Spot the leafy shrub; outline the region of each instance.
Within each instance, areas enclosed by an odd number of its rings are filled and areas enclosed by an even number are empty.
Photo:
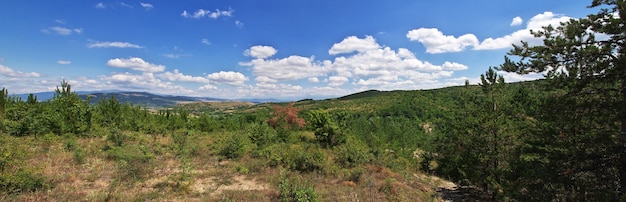
[[[346,143],[338,146],[334,148],[336,155],[336,162],[342,166],[347,167],[353,167],[365,163],[370,162],[372,158],[372,155],[369,148],[366,144],[352,136],[347,138]]]
[[[247,130],[249,136],[252,143],[256,144],[258,148],[263,148],[268,145],[275,142],[276,138],[276,134],[272,131],[270,127],[264,124],[262,124],[254,123],[249,126]]]
[[[287,175],[285,170],[281,170],[280,179],[279,185],[278,185],[280,193],[280,197],[281,201],[290,202],[311,202],[318,201],[318,197],[313,187],[310,183],[302,182],[299,178],[295,183],[291,183]]]
[[[40,175],[35,174],[29,171],[21,170],[16,173],[12,174],[0,174],[0,194],[14,194],[39,190],[47,188],[48,186],[44,177]]]
[[[234,159],[238,158],[242,156],[246,153],[246,144],[243,137],[240,135],[234,134],[232,134],[226,138],[222,143],[221,149],[219,151],[219,155],[223,156],[229,159]]]
[[[134,146],[113,147],[107,152],[108,157],[117,161],[118,161],[118,169],[119,173],[122,178],[128,178],[132,180],[142,179],[148,175],[151,171],[151,164],[154,156],[146,147],[134,145]]]
[[[287,167],[293,170],[305,172],[318,171],[324,171],[328,164],[327,160],[326,155],[321,148],[311,147],[303,148],[299,145],[293,145],[287,153],[286,158],[283,159],[283,164]]]
[[[120,131],[116,129],[111,129],[109,135],[108,133],[107,140],[110,141],[114,145],[118,147],[121,147],[125,142],[127,138],[127,137],[125,134]]]
[[[315,130],[315,135],[319,142],[324,146],[329,147],[333,147],[341,144],[345,142],[345,136],[343,132],[337,124],[336,124],[328,113],[328,112],[321,110],[313,110],[309,112],[310,119],[309,121]]]

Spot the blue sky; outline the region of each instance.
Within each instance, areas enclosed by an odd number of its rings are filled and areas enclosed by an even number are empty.
[[[408,0],[382,1],[345,0],[339,1],[270,0],[116,1],[88,1],[84,0],[50,1],[23,0],[19,1],[3,1],[0,5],[0,84],[11,93],[25,93],[51,91],[65,78],[78,91],[106,90],[143,91],[161,94],[201,96],[232,99],[245,98],[268,98],[291,99],[335,97],[371,89],[386,90],[430,89],[463,84],[466,79],[477,84],[479,75],[489,67],[499,65],[512,44],[524,40],[538,45],[541,40],[533,39],[528,30],[570,19],[583,17],[596,11],[585,7],[591,2],[564,0],[538,1],[515,1],[487,0],[464,1],[450,0],[430,1]],[[509,82],[541,78],[541,75],[518,75],[502,73]]]

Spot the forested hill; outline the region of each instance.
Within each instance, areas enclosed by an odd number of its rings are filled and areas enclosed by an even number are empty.
[[[113,92],[109,93],[95,93],[81,94],[80,97],[85,100],[91,99],[90,100],[93,105],[103,98],[109,99],[113,96],[122,103],[129,103],[140,106],[162,108],[175,106],[176,104],[190,102],[213,101],[226,101],[223,99],[212,98],[206,97],[203,98],[199,97],[179,96],[159,95],[143,92]]]

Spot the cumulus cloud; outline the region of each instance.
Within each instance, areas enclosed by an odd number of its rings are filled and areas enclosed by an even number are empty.
[[[517,16],[513,18],[511,24],[510,22],[510,26],[517,26],[522,24],[523,23],[523,19],[519,16]]]
[[[207,84],[205,85],[204,85],[198,88],[199,90],[204,91],[208,91],[218,89],[217,87],[211,84]]]
[[[140,2],[140,5],[147,10],[149,10],[153,8],[155,7],[151,4],[149,3],[146,3]]]
[[[325,68],[314,61],[314,58],[310,58],[293,55],[286,58],[273,60],[255,59],[249,62],[242,62],[240,65],[253,67],[253,74],[258,77],[263,76],[273,80],[281,81],[288,80],[294,80],[316,76],[323,76],[326,72]]]
[[[107,65],[112,67],[123,68],[127,68],[138,71],[152,73],[157,72],[161,72],[165,70],[165,66],[152,64],[145,61],[141,58],[133,57],[126,59],[117,58],[108,60]]]
[[[208,83],[209,81],[207,78],[203,77],[196,77],[188,75],[186,75],[178,71],[180,70],[174,68],[174,72],[166,72],[155,75],[159,78],[164,79],[170,81],[174,81],[191,82],[204,83]]]
[[[312,77],[308,78],[308,81],[311,82],[316,83],[320,82],[318,78],[316,77]]]
[[[476,36],[472,34],[466,34],[459,37],[452,36],[448,35],[444,35],[442,32],[435,28],[420,28],[409,31],[406,36],[408,38],[412,41],[417,41],[423,44],[426,48],[426,53],[437,53],[454,52],[458,52],[463,51],[466,47],[470,46],[474,46],[478,44],[478,40]]]
[[[329,86],[331,86],[335,87],[343,85],[347,82],[348,82],[348,78],[340,76],[330,76],[328,79]]]
[[[544,12],[544,13],[536,15],[529,20],[525,29],[517,30],[511,34],[495,38],[487,38],[480,42],[474,34],[467,34],[457,37],[449,35],[444,35],[442,32],[435,28],[420,28],[409,31],[406,36],[412,41],[418,41],[424,45],[427,53],[435,53],[458,52],[462,51],[469,47],[473,47],[474,50],[488,50],[510,48],[512,44],[518,44],[522,41],[526,41],[532,44],[537,44],[541,42],[541,40],[534,37],[530,32],[530,30],[540,30],[543,26],[552,25],[557,26],[561,22],[568,21],[570,17],[555,14],[551,12]],[[518,23],[521,24],[523,19],[516,17],[511,24],[512,26]]]
[[[230,85],[235,86],[240,86],[244,84],[244,82],[248,80],[248,78],[244,75],[242,73],[230,71],[222,71],[218,72],[207,75],[207,78],[213,83],[218,83]]]
[[[216,19],[223,16],[231,17],[234,11],[232,8],[227,9],[229,10],[224,11],[217,9],[214,11],[199,9],[192,14],[191,14],[185,10],[180,15],[186,18],[192,18],[199,19],[204,17],[208,17],[214,19]]]
[[[3,65],[0,65],[0,75],[7,77],[20,78],[24,78],[41,77],[41,74],[34,72],[29,72],[29,73],[13,70],[13,69]]]
[[[99,9],[103,9],[106,8],[105,4],[101,2],[98,3],[94,6]]]
[[[270,46],[265,46],[257,45],[245,50],[244,55],[259,59],[264,59],[272,56],[276,54],[277,52],[277,50]]]
[[[109,76],[104,76],[99,79],[103,80],[108,85],[117,87],[117,89],[128,90],[138,90],[153,91],[157,89],[159,93],[174,94],[178,95],[183,94],[188,94],[194,92],[179,85],[176,85],[170,82],[164,82],[157,78],[156,78],[154,74],[149,72],[144,72],[140,74],[134,74],[126,72],[127,73],[119,73],[113,74]]]
[[[413,89],[420,85],[436,82],[438,79],[451,77],[454,72],[469,69],[466,65],[454,62],[446,61],[442,64],[434,64],[418,59],[413,52],[405,48],[400,48],[396,50],[382,46],[371,36],[361,38],[350,36],[332,46],[329,51],[329,55],[338,54],[344,54],[331,60],[317,61],[312,57],[293,55],[276,59],[265,59],[274,54],[274,51],[256,51],[269,54],[253,54],[258,56],[248,62],[241,62],[240,65],[251,66],[258,87],[270,88],[279,86],[283,83],[303,79],[307,80],[312,83],[318,83],[323,77],[323,82],[329,83],[327,87],[334,88],[350,83],[357,86],[363,86],[380,88],[384,86],[405,89]],[[251,48],[245,54],[251,56],[255,49]],[[273,47],[267,50],[275,50]]]
[[[68,65],[72,63],[71,61],[63,60],[58,60],[57,63],[63,65]]]
[[[474,47],[475,50],[490,50],[495,49],[510,48],[512,44],[519,44],[521,40],[528,42],[532,45],[539,45],[543,40],[534,37],[530,32],[532,30],[541,30],[542,27],[550,25],[557,26],[562,22],[570,20],[571,18],[566,16],[558,15],[551,12],[544,12],[544,13],[536,15],[529,20],[525,29],[519,30],[511,34],[496,38],[488,38],[484,40],[479,44]]]
[[[337,43],[335,43],[328,52],[331,55],[342,54],[340,53],[362,52],[380,48],[380,47],[372,36],[366,36],[363,40],[355,36],[350,36]]]
[[[244,23],[238,20],[236,20],[235,23],[236,26],[240,28],[243,27]]]
[[[136,49],[145,48],[141,46],[127,42],[121,42],[117,41],[113,42],[97,42],[97,41],[87,45],[90,48],[138,48]]]

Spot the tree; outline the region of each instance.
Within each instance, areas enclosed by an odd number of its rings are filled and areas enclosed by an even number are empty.
[[[71,86],[67,81],[63,80],[60,88],[57,86],[55,93],[51,101],[53,106],[52,110],[52,114],[55,115],[56,123],[60,134],[70,133],[77,134],[81,134],[91,129],[91,108],[87,101],[82,100],[77,93],[71,91]]]
[[[298,117],[298,112],[301,111],[297,108],[293,107],[294,103],[290,103],[290,104],[286,106],[274,105],[273,106],[272,118],[271,118],[266,122],[273,128],[281,127],[289,129],[299,128],[303,127],[306,123],[303,119]]]
[[[593,0],[590,7],[602,7],[599,12],[580,19],[572,19],[556,27],[548,26],[538,31],[532,31],[535,37],[544,38],[543,45],[531,46],[525,42],[514,46],[509,55],[519,57],[519,61],[514,61],[507,56],[501,70],[523,74],[534,72],[544,72],[551,85],[549,89],[554,90],[546,101],[545,106],[557,107],[563,111],[544,113],[540,118],[546,123],[552,124],[539,131],[549,138],[535,138],[535,144],[546,143],[562,150],[547,149],[546,162],[560,161],[567,164],[569,168],[555,168],[552,172],[566,177],[555,179],[553,183],[564,186],[563,190],[572,190],[573,200],[583,200],[600,194],[604,197],[612,197],[607,193],[619,188],[619,195],[623,196],[626,189],[626,36],[626,2],[622,0]],[[565,154],[576,155],[574,159],[560,159],[567,158]],[[559,102],[560,105],[548,102]]]
[[[323,146],[328,147],[332,147],[336,146],[345,142],[345,136],[338,125],[333,121],[329,113],[325,111],[321,110],[313,110],[308,112],[310,118],[309,122],[315,130],[314,133],[316,138]]]
[[[300,109],[293,107],[294,103],[290,103],[290,104],[286,106],[274,105],[273,106],[272,118],[268,119],[267,122],[271,127],[277,131],[277,137],[283,141],[287,141],[289,138],[289,130],[298,129],[303,127],[306,123],[304,119],[298,117],[298,113]]]

